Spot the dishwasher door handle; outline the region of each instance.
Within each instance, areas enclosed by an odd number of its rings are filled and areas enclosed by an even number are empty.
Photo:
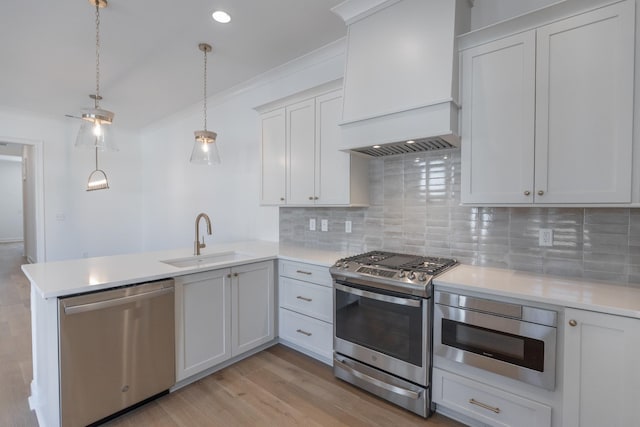
[[[84,312],[100,310],[142,300],[150,299],[156,297],[169,293],[173,293],[175,288],[171,287],[169,288],[164,288],[148,292],[100,301],[77,305],[65,306],[64,311],[67,316]]]

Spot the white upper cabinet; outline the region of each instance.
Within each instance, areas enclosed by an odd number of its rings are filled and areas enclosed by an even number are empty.
[[[462,96],[464,103],[462,114],[462,176],[461,188],[464,203],[531,203],[534,173],[534,117],[535,95],[535,31],[529,31],[463,51],[462,56]]]
[[[286,129],[287,151],[288,155],[287,162],[287,203],[300,205],[307,204],[314,204],[315,199],[316,151],[315,126],[315,99],[312,98],[290,106],[285,107],[287,120]]]
[[[266,205],[307,206],[368,206],[368,158],[355,156],[339,150],[340,140],[339,120],[342,112],[342,90],[324,91],[294,97],[279,104],[277,109],[271,111],[272,105],[258,108],[270,110],[260,116],[262,131],[262,191],[261,204]]]
[[[462,102],[462,170],[461,199],[463,203],[508,205],[515,204],[570,205],[631,204],[632,176],[635,1],[627,0],[576,15],[511,36],[461,50]]]
[[[627,1],[545,26],[537,30],[536,145],[535,201],[545,203],[629,203],[631,199],[631,188],[633,105],[635,1]]]
[[[274,111],[269,112],[260,116],[261,138],[261,204],[268,205],[278,205],[286,203],[286,194],[285,190],[286,174],[286,160],[285,109],[281,108]]]

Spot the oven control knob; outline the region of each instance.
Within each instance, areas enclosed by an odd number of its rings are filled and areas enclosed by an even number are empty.
[[[405,271],[401,269],[399,272],[398,277],[403,278],[407,275],[406,274]]]
[[[426,276],[423,272],[422,274],[420,274],[418,278],[420,282],[421,281],[426,281]]]
[[[409,280],[413,280],[417,277],[416,276],[414,272],[410,272],[407,277],[408,277]]]
[[[334,266],[339,268],[343,266],[343,263],[339,261],[338,261],[334,264],[336,265]]]

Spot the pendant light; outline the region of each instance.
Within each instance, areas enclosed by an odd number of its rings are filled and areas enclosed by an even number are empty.
[[[204,56],[204,105],[203,109],[204,121],[204,130],[194,131],[195,139],[190,159],[191,163],[208,165],[221,163],[216,143],[217,133],[207,130],[207,53],[212,51],[211,45],[201,42],[198,46],[199,50],[203,52]]]
[[[107,177],[104,171],[98,168],[98,151],[118,151],[110,136],[110,128],[114,117],[114,113],[107,110],[101,109],[99,103],[102,98],[100,95],[100,57],[99,53],[100,43],[100,8],[106,8],[108,4],[107,0],[89,0],[89,3],[95,6],[96,42],[95,46],[96,58],[96,87],[95,94],[88,95],[94,102],[94,108],[83,110],[81,115],[82,121],[75,144],[78,147],[94,148],[95,152],[95,170],[90,174],[87,185],[87,191],[91,191],[109,188]]]
[[[86,109],[82,111],[81,116],[83,120],[76,141],[76,147],[97,148],[101,151],[117,151],[117,148],[110,137],[109,132],[114,117],[114,113],[100,108],[100,101],[102,98],[100,95],[100,33],[99,29],[100,25],[100,8],[106,8],[108,4],[107,0],[89,0],[89,3],[95,6],[96,42],[95,47],[96,85],[95,94],[88,95],[94,102],[94,108]]]

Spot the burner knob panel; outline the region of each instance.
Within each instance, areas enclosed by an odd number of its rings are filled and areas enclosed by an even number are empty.
[[[423,273],[419,275],[418,280],[421,281],[426,281],[426,275]]]
[[[416,276],[414,272],[410,272],[407,277],[408,277],[409,280],[413,280],[417,277]]]

